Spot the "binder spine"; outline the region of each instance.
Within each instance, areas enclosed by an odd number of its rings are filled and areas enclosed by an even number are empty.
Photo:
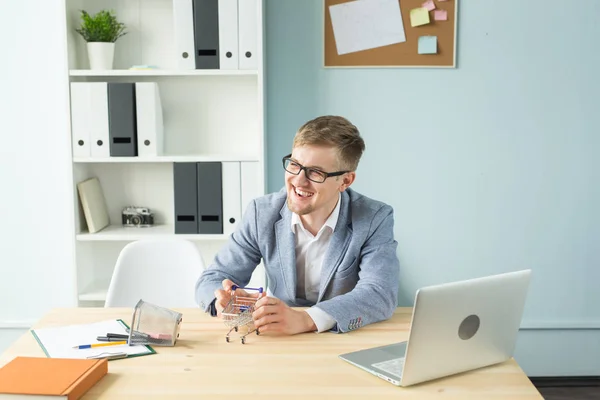
[[[223,198],[222,202],[223,206],[223,233],[228,235],[234,232],[241,218],[241,189],[240,162],[222,162],[222,194]]]
[[[174,27],[175,49],[177,60],[177,65],[178,69],[187,70],[195,69],[194,23],[193,10],[193,0],[172,0],[173,8],[173,21]]]
[[[257,52],[258,36],[258,5],[257,0],[241,0],[239,3],[239,16],[239,69],[258,69],[258,56]]]
[[[223,234],[223,229],[222,189],[222,164],[219,162],[199,162],[197,165],[197,175],[198,233],[203,234]]]
[[[197,198],[198,193],[197,184],[197,167],[196,163],[179,163],[175,162],[173,166],[174,194],[174,229],[176,234],[194,234],[198,233]]]
[[[91,90],[89,84],[84,82],[73,82],[71,85],[70,95],[71,99],[71,122],[72,148],[73,156],[78,157],[89,157],[91,154],[91,145],[90,147],[91,136],[89,123],[90,105],[90,100]]]
[[[136,109],[138,142],[138,156],[159,156],[163,154],[163,147],[164,131],[162,111],[162,107],[158,84],[155,82],[135,82],[136,98]]]
[[[238,41],[238,0],[218,0],[219,38],[219,57],[220,69],[238,69],[239,58],[238,55],[239,48]]]
[[[195,50],[195,63],[196,69],[219,69],[219,29],[218,0],[194,0],[193,5],[194,34]]]
[[[110,151],[109,124],[107,82],[94,82],[90,84],[90,115],[89,122],[91,125],[91,141],[91,157],[110,157]]]
[[[123,156],[130,157],[138,155],[137,146],[136,107],[135,94],[135,88],[134,83],[108,83],[108,99],[109,121],[110,156]]]

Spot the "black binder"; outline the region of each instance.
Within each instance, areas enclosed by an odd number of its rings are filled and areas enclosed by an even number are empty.
[[[198,193],[197,186],[197,167],[196,163],[173,163],[174,192],[175,234],[198,234],[197,197]]]
[[[130,157],[138,155],[137,136],[135,84],[136,83],[107,83],[108,97],[109,137],[110,144],[109,148],[110,152],[110,156],[121,156]]]
[[[195,49],[195,63],[196,69],[220,69],[219,56],[219,29],[218,0],[193,0],[194,39]]]
[[[197,165],[197,177],[198,229],[198,233],[203,234],[223,234],[223,228],[222,186],[222,164],[219,162],[199,162]]]

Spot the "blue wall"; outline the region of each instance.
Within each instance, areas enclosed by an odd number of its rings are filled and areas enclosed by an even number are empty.
[[[267,0],[267,112],[268,190],[277,191],[284,182],[279,159],[290,151],[294,131],[305,121],[321,114],[343,114],[359,127],[368,145],[353,188],[367,195],[387,202],[394,207],[401,268],[399,305],[410,305],[419,286],[532,267],[534,274],[523,323],[524,327],[563,330],[566,339],[573,328],[600,328],[600,156],[600,130],[597,126],[600,54],[596,38],[600,37],[600,0],[584,0],[568,7],[563,0],[462,0],[459,8],[458,69],[323,69],[323,0]]]

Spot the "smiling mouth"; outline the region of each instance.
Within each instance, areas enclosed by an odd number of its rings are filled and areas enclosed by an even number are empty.
[[[294,186],[294,191],[299,197],[304,198],[308,198],[313,196],[315,194],[309,192],[303,191],[295,187]]]

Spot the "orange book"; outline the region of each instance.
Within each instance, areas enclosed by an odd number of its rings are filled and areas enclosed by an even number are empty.
[[[72,359],[29,357],[16,357],[0,369],[0,399],[25,399],[29,400],[38,399],[49,399],[64,398],[68,400],[77,400],[103,377],[108,373],[108,359]]]

